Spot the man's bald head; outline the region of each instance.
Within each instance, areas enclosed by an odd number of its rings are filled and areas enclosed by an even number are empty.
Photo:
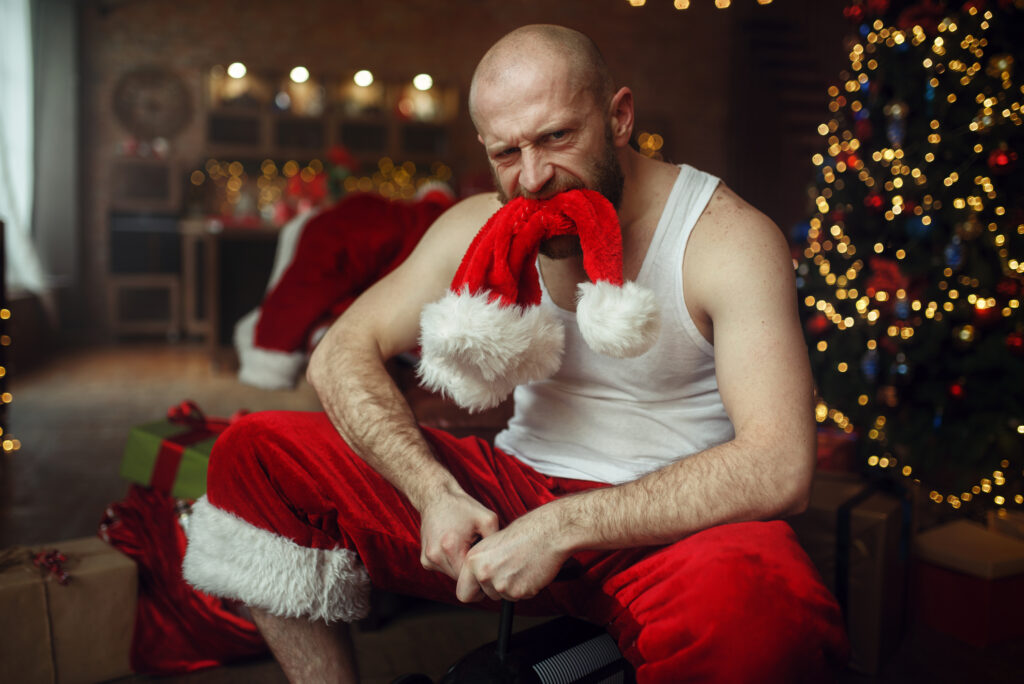
[[[589,37],[575,30],[555,25],[528,25],[515,30],[500,39],[482,58],[473,75],[469,98],[470,115],[477,124],[478,99],[482,91],[494,87],[504,87],[526,72],[541,70],[541,73],[562,73],[569,79],[571,87],[584,89],[592,95],[595,105],[604,108],[610,101],[614,91],[614,85],[606,63],[597,46]]]

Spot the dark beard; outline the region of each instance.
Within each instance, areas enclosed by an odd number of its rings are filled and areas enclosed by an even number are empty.
[[[511,197],[504,192],[492,165],[490,169],[498,197],[502,204],[507,204],[509,200],[521,196],[527,199],[538,199],[550,197],[561,192],[576,189],[590,189],[599,192],[618,210],[623,195],[624,179],[609,129],[606,133],[606,144],[601,158],[590,165],[588,176],[592,179],[590,187],[580,179],[561,175],[558,171],[537,193],[527,192],[519,186]]]

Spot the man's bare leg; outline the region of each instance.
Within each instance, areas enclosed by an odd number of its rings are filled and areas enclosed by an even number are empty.
[[[273,615],[262,610],[250,607],[253,619],[289,681],[295,684],[358,684],[358,674],[353,645],[348,625],[342,622],[328,624],[323,621],[312,621],[306,618],[286,618]]]

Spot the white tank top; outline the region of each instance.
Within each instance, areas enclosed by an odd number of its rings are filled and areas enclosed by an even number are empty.
[[[520,386],[514,392],[515,413],[507,428],[497,435],[495,445],[546,475],[618,484],[626,482],[734,437],[734,431],[721,400],[715,374],[713,346],[701,335],[686,308],[683,296],[682,265],[687,240],[718,184],[718,178],[682,164],[636,281],[654,292],[660,305],[662,324],[658,340],[648,352],[633,359],[616,359],[595,353],[583,341],[573,313],[557,307],[544,288],[541,306],[552,308],[565,326],[565,350],[560,370],[549,379]]]

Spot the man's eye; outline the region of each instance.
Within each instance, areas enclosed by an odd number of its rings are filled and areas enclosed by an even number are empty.
[[[558,140],[563,138],[568,134],[568,130],[560,130],[549,134],[549,138],[553,140]]]
[[[512,147],[499,152],[494,155],[496,159],[502,159],[507,158],[517,153],[519,148],[515,147]]]

